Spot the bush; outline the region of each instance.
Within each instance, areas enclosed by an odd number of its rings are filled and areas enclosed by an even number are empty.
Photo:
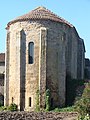
[[[90,82],[86,84],[84,91],[80,100],[76,101],[75,105],[75,109],[79,112],[82,117],[86,116],[87,114],[90,115]]]
[[[88,114],[84,116],[80,116],[79,115],[78,120],[90,120],[90,116]]]
[[[11,111],[17,111],[17,105],[15,103],[11,103],[11,104],[7,109]]]

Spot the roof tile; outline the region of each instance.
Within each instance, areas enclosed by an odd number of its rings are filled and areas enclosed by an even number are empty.
[[[35,19],[33,20],[38,19],[38,20],[40,19],[44,19],[47,20],[45,19],[50,20],[57,22],[60,22],[61,24],[61,22],[66,24],[70,26],[71,27],[73,27],[73,25],[69,23],[69,22],[62,18],[58,16],[49,10],[44,7],[39,7],[26,14],[22,16],[20,16],[8,23],[7,27],[10,27],[8,26],[14,23],[20,21],[31,20]]]

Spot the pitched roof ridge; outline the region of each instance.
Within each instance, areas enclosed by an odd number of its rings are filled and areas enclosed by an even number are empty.
[[[35,9],[31,11],[39,10],[43,9],[44,10],[48,10],[46,11],[53,14],[51,15],[53,15],[58,18],[62,19],[63,21],[67,23],[73,27],[73,25],[69,22],[63,18],[53,12],[45,7],[41,6],[40,6]]]
[[[46,9],[49,11],[58,18],[60,18],[62,20],[66,23],[73,27],[73,25],[69,22],[63,18],[56,14],[50,10]]]
[[[36,10],[43,9],[47,9],[47,8],[43,6],[38,6],[40,7],[36,7],[34,10],[34,12]],[[33,11],[33,10],[32,10],[32,11]]]
[[[36,20],[34,19],[46,19],[58,22],[61,22],[66,24],[70,26],[71,27],[73,27],[73,25],[71,24],[63,18],[58,16],[58,15],[54,13],[50,10],[45,7],[41,6],[40,6],[35,9],[29,12],[28,13],[18,17],[15,19],[11,21],[7,24],[7,29],[9,26],[10,25],[18,21],[32,20],[32,19]]]

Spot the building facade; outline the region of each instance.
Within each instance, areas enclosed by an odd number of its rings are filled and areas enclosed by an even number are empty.
[[[36,93],[38,89],[39,91],[39,102],[40,108],[44,108],[45,106],[45,93],[46,89],[49,89],[51,94],[50,99],[52,106],[56,107],[59,106],[63,106],[65,105],[66,81],[66,77],[69,76],[73,79],[77,79],[78,78],[83,79],[84,75],[84,51],[85,53],[83,41],[79,36],[74,26],[65,20],[63,18],[59,17],[50,11],[43,7],[39,7],[24,15],[19,17],[12,21],[7,24],[7,35],[6,56],[6,66],[5,87],[5,105],[9,105],[13,102],[17,104],[19,110],[35,110],[36,104]],[[79,65],[80,61],[83,62]],[[80,73],[78,76],[78,72]]]

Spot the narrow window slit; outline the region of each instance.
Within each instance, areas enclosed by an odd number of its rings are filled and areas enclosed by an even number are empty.
[[[31,107],[31,97],[29,97],[29,107]]]
[[[34,44],[35,43],[31,42],[29,44],[29,52],[28,50],[29,54],[29,62],[28,60],[29,64],[33,64],[34,62]]]

